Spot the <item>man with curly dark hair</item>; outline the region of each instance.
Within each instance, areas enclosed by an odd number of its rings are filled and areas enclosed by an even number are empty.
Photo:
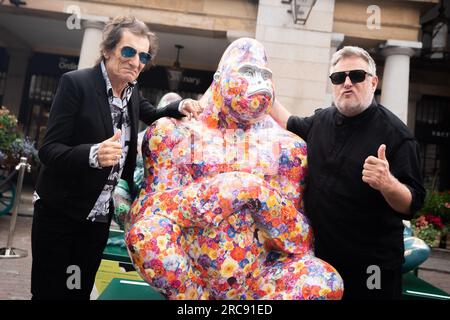
[[[161,109],[156,108],[140,95],[136,80],[143,69],[151,64],[156,53],[156,37],[143,22],[131,17],[117,17],[107,24],[104,30],[100,56],[95,67],[66,73],[62,77],[52,105],[46,134],[38,155],[43,165],[36,186],[32,234],[32,252],[33,258],[31,284],[32,299],[89,299],[96,275],[108,237],[113,208],[112,194],[120,177],[133,187],[133,174],[136,162],[138,119],[148,124],[165,116],[180,118],[184,115],[197,117],[200,107],[198,103],[192,100],[176,101]]]

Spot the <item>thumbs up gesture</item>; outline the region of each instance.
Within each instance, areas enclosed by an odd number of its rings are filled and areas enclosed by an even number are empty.
[[[119,128],[112,137],[102,142],[99,147],[97,155],[99,164],[102,167],[108,167],[116,165],[119,162],[122,155],[122,146],[120,142],[121,135],[121,131]]]
[[[377,157],[371,156],[367,157],[363,166],[362,176],[362,180],[373,188],[380,191],[384,191],[391,187],[395,181],[395,179],[392,175],[389,170],[389,163],[386,157],[386,145],[383,144],[378,147]]]

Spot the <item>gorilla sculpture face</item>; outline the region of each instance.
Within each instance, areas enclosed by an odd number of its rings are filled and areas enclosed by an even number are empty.
[[[222,114],[227,118],[235,122],[239,122],[252,123],[257,121],[269,111],[274,99],[274,89],[272,81],[272,72],[266,67],[267,61],[265,50],[260,43],[253,39],[243,38],[231,44],[224,54],[214,77],[213,90],[213,95],[214,103],[219,107]]]

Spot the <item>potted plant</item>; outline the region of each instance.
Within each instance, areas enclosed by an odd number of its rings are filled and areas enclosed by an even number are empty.
[[[441,247],[445,248],[447,233],[449,229],[450,219],[450,190],[441,192],[434,190],[428,191],[425,200],[424,205],[412,221],[413,231],[414,235],[422,239],[431,247]]]
[[[2,106],[0,109],[0,165],[3,170],[8,171],[12,171],[19,162],[21,157],[27,157],[30,162],[38,163],[38,153],[35,147],[35,143],[28,137],[24,137],[18,127],[18,123],[17,119],[6,107]]]

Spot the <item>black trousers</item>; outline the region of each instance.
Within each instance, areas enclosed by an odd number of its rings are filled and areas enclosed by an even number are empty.
[[[107,242],[112,215],[110,213],[108,223],[92,222],[87,220],[79,221],[69,217],[59,210],[52,208],[41,200],[35,202],[32,229],[32,260],[31,291],[33,300],[51,299],[78,300],[89,300],[94,283],[96,274],[102,258],[102,254]]]
[[[332,264],[337,270],[343,279],[344,283],[344,293],[343,300],[400,300],[402,291],[402,277],[401,266],[393,268],[385,268],[381,267],[377,270],[372,269],[366,270],[370,265],[359,265],[355,264],[351,265],[346,265]]]

